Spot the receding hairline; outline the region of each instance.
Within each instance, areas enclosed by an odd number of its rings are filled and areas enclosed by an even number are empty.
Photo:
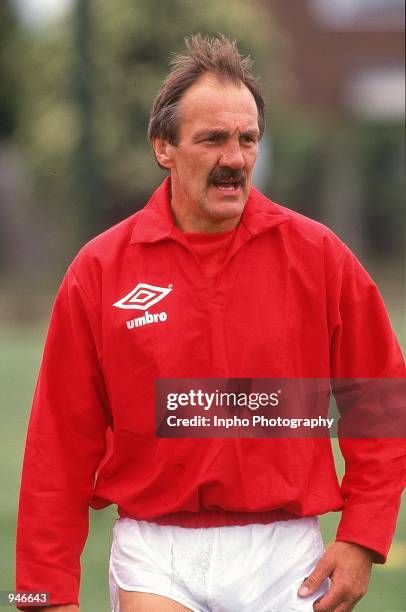
[[[222,76],[212,71],[207,71],[198,77],[198,79],[185,90],[178,102],[178,114],[179,128],[181,127],[183,106],[185,101],[192,92],[200,86],[207,84],[210,88],[210,82],[215,86],[221,85],[220,86],[225,89],[234,89],[245,90],[248,92],[249,96],[253,103],[253,111],[255,108],[256,118],[256,128],[260,136],[259,116],[257,104],[254,96],[252,92],[243,81],[239,80],[237,81],[230,78],[222,78]],[[244,131],[252,131],[250,128]]]
[[[255,103],[255,98],[252,92],[246,84],[240,79],[235,79],[228,75],[212,70],[207,70],[207,71],[199,75],[196,79],[183,93],[180,99],[181,101],[189,91],[197,86],[202,84],[202,81],[210,82],[211,81],[216,85],[220,85],[226,88],[236,88],[241,89],[245,88],[251,95]]]

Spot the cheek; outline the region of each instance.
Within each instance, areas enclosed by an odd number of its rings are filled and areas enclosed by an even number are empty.
[[[201,189],[201,188],[206,186],[207,182],[208,175],[210,174],[211,168],[209,169],[206,165],[201,162],[197,162],[190,165],[188,172],[188,176],[190,177],[190,181],[191,185],[193,184],[195,188]]]
[[[257,158],[257,150],[250,153],[248,154],[247,159],[247,165],[251,171],[253,168],[256,162]]]
[[[207,179],[210,173],[216,165],[217,159],[211,155],[204,155],[194,156],[192,153],[188,154],[186,153],[182,158],[182,162],[178,167],[179,176],[184,184],[185,191],[201,191],[207,187]]]

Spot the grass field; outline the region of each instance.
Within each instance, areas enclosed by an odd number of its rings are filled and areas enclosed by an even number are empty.
[[[0,510],[0,590],[14,590],[14,544],[16,512],[21,464],[27,421],[43,344],[44,328],[21,327],[17,330],[1,329],[0,360],[1,424],[0,431],[0,483],[2,492]],[[112,524],[115,517],[115,509],[111,507],[105,510],[91,513],[91,531],[83,558],[82,567],[81,612],[107,612],[109,608],[107,573]],[[367,612],[406,612],[406,506],[403,502],[394,541],[387,565],[375,567],[368,594],[357,606],[357,610]],[[321,518],[322,529],[325,543],[333,538],[338,519],[337,513]],[[338,468],[343,469],[338,455]]]

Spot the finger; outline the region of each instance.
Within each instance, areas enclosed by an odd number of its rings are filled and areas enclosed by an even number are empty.
[[[339,605],[334,611],[335,612],[351,612],[355,607],[356,603],[347,601]]]
[[[331,588],[329,592],[314,602],[313,609],[316,612],[346,612],[353,609],[355,604],[354,600],[349,598],[347,593],[340,589],[335,588]]]
[[[334,565],[328,562],[323,555],[319,561],[313,571],[303,582],[298,591],[298,595],[301,597],[305,597],[315,592],[321,585],[325,579],[331,575],[334,568]]]

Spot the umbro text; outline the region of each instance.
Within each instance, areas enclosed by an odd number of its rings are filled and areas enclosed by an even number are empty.
[[[131,329],[153,323],[163,322],[167,320],[167,313],[163,311],[163,312],[151,314],[147,310],[144,316],[134,318],[126,322],[127,328]]]

